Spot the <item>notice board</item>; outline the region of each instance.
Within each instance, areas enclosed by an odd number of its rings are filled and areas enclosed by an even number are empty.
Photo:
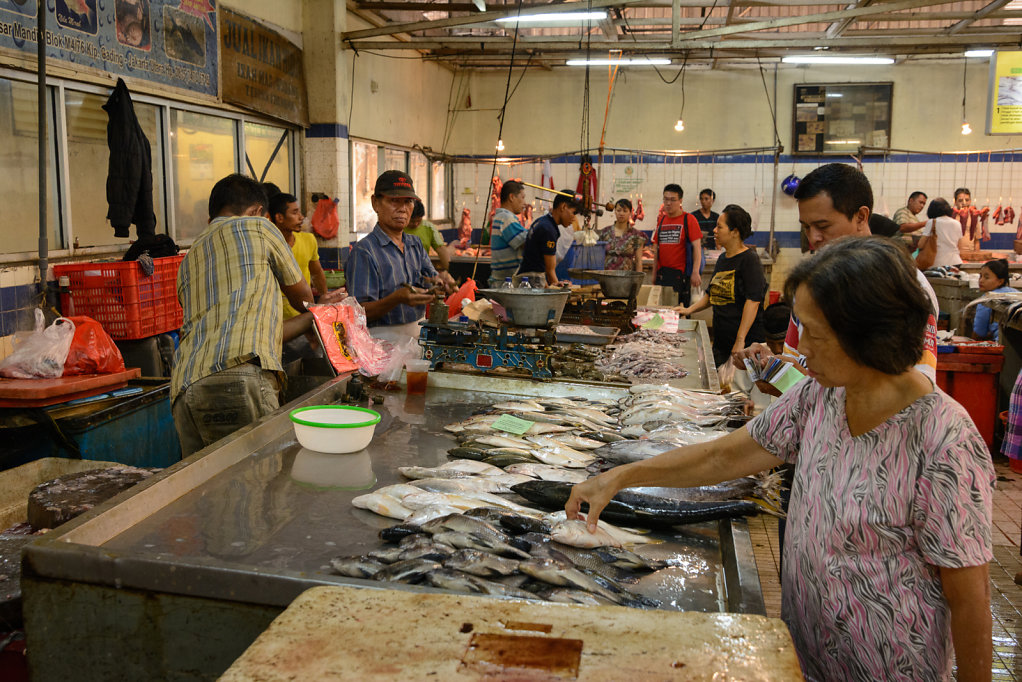
[[[996,51],[991,60],[991,67],[989,88],[987,126],[986,135],[1013,135],[1022,134],[1022,51]]]
[[[0,50],[34,57],[37,50],[37,7],[42,4],[47,7],[46,32],[47,58],[101,73],[141,79],[215,97],[219,94],[217,10],[215,0],[52,0],[40,4],[33,0],[0,0]]]
[[[815,155],[826,154],[845,155],[858,152],[861,146],[890,147],[891,115],[893,83],[874,83],[798,84],[794,86],[793,145],[795,155]]]

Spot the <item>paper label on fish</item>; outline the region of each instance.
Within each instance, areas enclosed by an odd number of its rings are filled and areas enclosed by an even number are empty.
[[[524,434],[533,426],[535,422],[504,414],[491,424],[491,429],[499,430],[514,434],[519,436]]]

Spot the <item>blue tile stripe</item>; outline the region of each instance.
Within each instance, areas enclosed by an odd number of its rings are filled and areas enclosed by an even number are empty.
[[[310,125],[305,132],[306,138],[348,138],[348,129],[347,125],[338,123],[316,123]]]

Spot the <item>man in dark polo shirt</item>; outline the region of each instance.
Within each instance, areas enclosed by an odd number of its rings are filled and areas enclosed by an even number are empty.
[[[522,262],[514,279],[516,287],[523,277],[528,277],[532,287],[558,286],[559,282],[555,273],[556,261],[556,244],[560,234],[558,226],[570,227],[574,221],[578,205],[571,190],[561,190],[560,194],[556,195],[551,211],[533,222],[525,242]]]

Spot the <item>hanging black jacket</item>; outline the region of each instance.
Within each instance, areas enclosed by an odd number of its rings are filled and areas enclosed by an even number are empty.
[[[154,237],[156,222],[153,203],[153,180],[151,166],[151,146],[137,120],[129,92],[123,80],[119,78],[113,91],[103,108],[108,114],[108,145],[110,153],[108,175],[106,188],[109,207],[107,217],[114,228],[114,237],[125,238],[130,237],[129,226],[135,222],[137,237]]]

